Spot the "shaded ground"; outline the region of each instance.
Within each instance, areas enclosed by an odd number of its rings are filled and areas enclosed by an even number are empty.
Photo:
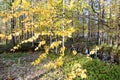
[[[32,66],[30,63],[36,59],[40,54],[36,53],[32,54],[22,53],[16,53],[16,55],[10,54],[1,54],[0,57],[0,80],[3,79],[9,79],[7,78],[11,79],[22,80],[20,79],[24,80],[26,77],[26,79],[29,78],[35,78],[33,77],[37,76],[37,75],[39,71],[39,74],[45,71],[43,70],[39,70],[43,67],[40,67],[47,61],[44,61],[40,64],[37,66]],[[8,56],[9,55],[11,56]]]

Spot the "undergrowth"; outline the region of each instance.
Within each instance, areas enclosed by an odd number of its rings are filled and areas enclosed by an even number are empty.
[[[79,54],[78,54],[75,56],[67,53],[67,55],[65,55],[64,59],[64,63],[62,67],[63,70],[61,71],[65,71],[62,73],[67,74],[69,74],[70,73],[72,69],[75,64],[81,64],[84,69],[86,69],[87,73],[86,71],[87,78],[85,80],[120,80],[120,74],[119,70],[120,72],[120,67],[119,65],[111,64],[103,62],[98,59],[87,58],[86,56]],[[53,60],[57,58],[59,56],[55,54],[49,54],[48,58],[51,60]],[[75,80],[83,80],[81,77],[76,77]]]

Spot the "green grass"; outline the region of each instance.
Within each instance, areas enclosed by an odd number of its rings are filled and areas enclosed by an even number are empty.
[[[24,53],[19,53],[21,52],[17,53],[6,53],[0,54],[0,59],[11,60],[16,60],[21,57],[27,55]]]
[[[92,79],[97,80],[120,80],[120,71],[119,73],[120,69],[120,66],[118,65],[116,65],[112,64],[112,65],[102,62],[98,60],[94,60],[90,61],[83,65],[84,68],[87,69],[88,80],[94,80]]]
[[[74,64],[79,63],[81,64],[83,68],[87,70],[87,79],[84,80],[120,80],[120,67],[119,65],[111,64],[106,63],[101,61],[98,59],[96,59],[86,58],[86,56],[78,54],[79,55],[74,56],[67,53],[67,55],[65,55],[64,59],[64,63],[63,67],[62,67],[65,74],[66,74],[70,73],[72,68]],[[55,59],[59,56],[58,55],[50,54],[49,58],[49,60],[51,56],[51,60]],[[83,80],[79,77],[78,77],[74,80]]]

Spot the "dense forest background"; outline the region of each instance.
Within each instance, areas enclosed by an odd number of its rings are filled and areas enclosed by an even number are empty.
[[[62,43],[66,42],[68,40],[72,42],[72,44],[73,44],[79,41],[84,42],[84,46],[89,47],[88,45],[92,44],[96,45],[107,44],[118,46],[119,44],[119,40],[120,34],[119,29],[120,24],[119,20],[120,16],[120,9],[119,0],[88,0],[84,1],[80,0],[64,0],[64,3],[62,0],[58,1],[46,0],[32,0],[34,1],[26,0],[24,1],[20,0],[16,1],[12,0],[12,1],[7,0],[1,1],[1,6],[0,4],[1,10],[1,23],[0,21],[1,26],[0,35],[1,39],[1,43],[7,44],[11,43],[14,46],[23,41],[29,39],[29,38],[39,34],[38,38],[35,39],[34,42],[39,43],[37,42],[41,41],[40,37],[43,36],[43,40],[45,37],[49,44],[53,43],[52,42],[52,41],[59,40],[63,41]],[[65,39],[61,40],[64,35]],[[39,38],[39,40],[35,41],[35,40]],[[31,42],[33,42],[32,41],[28,41]]]
[[[50,53],[54,53],[60,56],[55,61],[55,62],[49,64],[49,67],[55,68],[60,67],[64,64],[63,59],[64,59],[66,54],[74,56],[78,59],[77,55],[81,54],[84,56],[91,57],[96,59],[97,58],[100,60],[107,62],[111,64],[111,63],[119,65],[120,63],[120,0],[0,0],[0,52],[1,54],[6,53],[18,53],[20,56],[19,52],[32,53],[32,54],[37,53],[35,52],[40,53],[40,56],[30,64],[37,66],[42,60],[51,55]],[[76,75],[79,76],[81,75],[82,78],[86,78],[86,70],[83,69],[82,73]],[[77,79],[76,76],[71,76],[73,77],[69,80],[73,79]],[[63,78],[66,80],[71,77],[65,77]],[[76,66],[81,68],[81,65],[77,64],[78,65]],[[68,56],[66,56],[70,58],[72,57]],[[90,80],[92,79],[89,76]],[[52,66],[55,65],[57,66]]]

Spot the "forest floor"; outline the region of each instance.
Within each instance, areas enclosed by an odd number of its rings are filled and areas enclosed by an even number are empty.
[[[9,54],[1,54],[0,57],[0,80],[8,80],[6,79],[10,80],[14,80],[12,79],[17,80],[23,80],[28,79],[26,80],[31,79],[32,79],[39,75],[44,73],[46,71],[43,69],[41,69],[41,66],[45,64],[45,63],[49,61],[42,60],[44,61],[39,64],[40,65],[35,66],[31,65],[31,62],[38,58],[40,54],[36,53],[31,54],[27,53],[11,53]]]
[[[58,68],[54,70],[49,71],[48,72],[46,68],[43,68],[43,64],[44,65],[48,63],[58,57],[58,56],[51,54],[50,54],[48,58],[44,59],[39,65],[35,66],[31,65],[31,62],[38,58],[40,54],[38,53],[30,53],[26,52],[28,53],[14,53],[4,54],[0,54],[0,80],[64,80],[61,78],[65,75],[64,74],[71,71],[71,67],[76,63],[80,63],[85,69],[87,69],[88,80],[99,79],[110,80],[112,79],[116,80],[120,80],[120,66],[118,65],[112,65],[102,62],[98,60],[87,59],[86,57],[80,55],[76,56],[75,57],[70,55],[66,56],[65,57],[65,63],[63,67],[62,68]],[[82,80],[80,79],[78,78],[78,80]],[[109,73],[111,74],[108,74]]]

